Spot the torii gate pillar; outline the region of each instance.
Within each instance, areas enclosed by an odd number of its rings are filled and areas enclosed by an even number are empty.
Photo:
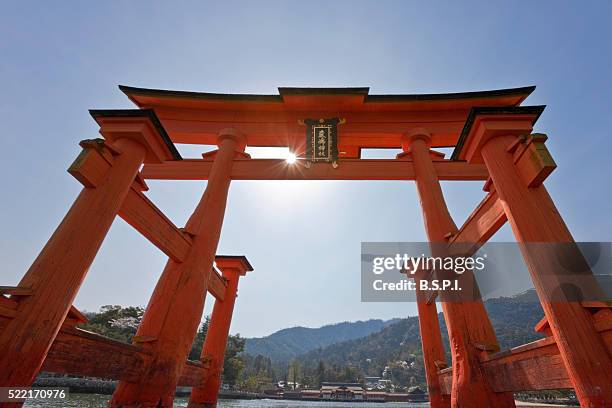
[[[172,152],[164,144],[152,110],[123,111],[90,111],[100,125],[100,132],[106,140],[97,139],[80,142],[84,150],[69,169],[85,186],[56,230],[20,282],[19,287],[29,289],[32,293],[19,299],[19,313],[0,331],[0,386],[29,387],[38,372],[73,302],[90,266],[122,204],[143,162],[160,162],[172,159]]]
[[[544,157],[537,152],[537,148],[526,143],[524,136],[531,133],[533,124],[541,112],[529,110],[523,106],[499,111],[482,109],[473,113],[471,129],[466,135],[459,157],[473,163],[484,161],[518,243],[575,242],[539,176],[540,172],[533,169],[545,168],[546,163],[539,163]],[[536,253],[522,244],[521,249],[561,356],[582,407],[612,407],[612,359],[587,310],[577,302],[561,301],[551,301],[547,295],[548,291],[546,277],[554,274],[555,262],[544,254]],[[518,149],[526,149],[523,160],[519,160]]]
[[[492,390],[480,366],[479,355],[482,351],[475,346],[479,344],[485,344],[491,348],[499,348],[494,330],[481,300],[456,302],[450,301],[442,301],[442,307],[448,331],[452,356],[452,366],[453,374],[450,407],[471,407],[478,408],[484,406],[515,407],[513,393],[499,393]],[[430,137],[426,129],[418,128],[404,136],[403,144],[408,150],[407,155],[411,156],[414,163],[416,184],[420,199],[427,234],[430,243],[445,243],[449,237],[458,231],[447,208],[437,174],[433,164],[431,155],[437,156],[435,152],[430,151]],[[423,322],[430,327],[433,322]],[[441,398],[440,406],[445,403]],[[432,246],[432,252],[438,249]],[[435,386],[440,381],[433,381]]]
[[[248,272],[253,270],[245,257],[217,256],[216,263],[227,283],[225,294],[223,300],[216,299],[200,359],[204,366],[208,366],[207,375],[201,386],[192,388],[188,408],[212,408],[216,407],[223,369],[226,348],[237,291],[239,278]]]
[[[180,262],[169,259],[151,298],[136,335],[133,341],[141,343],[144,349],[150,351],[153,356],[139,382],[120,381],[110,403],[110,407],[172,407],[176,388],[181,370],[186,360],[202,316],[205,299],[222,226],[231,178],[231,172],[235,155],[244,155],[245,137],[233,129],[225,129],[219,133],[218,144],[220,149],[210,154],[214,155],[214,162],[205,192],[184,230],[193,237],[192,247],[185,260]]]
[[[430,404],[430,408],[446,408],[450,407],[450,397],[447,395],[443,395],[438,374],[439,369],[447,366],[445,354],[438,317],[437,307],[435,301],[428,301],[427,297],[425,292],[419,290],[417,285],[417,303],[419,322],[419,328],[423,353],[423,357]],[[414,280],[418,281],[418,277]]]

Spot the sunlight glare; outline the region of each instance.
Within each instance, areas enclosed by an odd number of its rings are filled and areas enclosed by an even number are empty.
[[[289,164],[293,164],[296,162],[297,158],[295,154],[291,152],[289,152],[287,153],[286,162]]]

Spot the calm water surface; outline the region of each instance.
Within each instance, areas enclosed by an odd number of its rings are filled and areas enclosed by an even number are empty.
[[[365,408],[426,408],[430,405],[426,403],[417,404],[407,403],[361,403],[339,402],[294,401],[270,400],[220,400],[217,408],[313,408],[317,407],[328,408],[349,408],[355,406]],[[23,407],[34,408],[48,407],[55,408],[105,408],[110,396],[93,394],[69,394],[68,398],[64,400],[55,400],[51,401],[33,400],[26,403]],[[176,398],[174,407],[187,407],[187,398]]]

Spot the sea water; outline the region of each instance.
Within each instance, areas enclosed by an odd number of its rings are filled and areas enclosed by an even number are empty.
[[[381,403],[372,403],[374,402],[363,403],[316,401],[271,400],[265,399],[258,400],[219,400],[218,408],[314,408],[318,407],[325,408],[348,408],[356,406],[366,408],[424,408],[429,407],[429,403],[397,403],[393,402]],[[32,408],[106,408],[110,396],[106,395],[90,394],[69,394],[67,398],[63,400],[31,400],[25,403],[23,407]],[[174,407],[187,407],[188,398],[176,398]]]

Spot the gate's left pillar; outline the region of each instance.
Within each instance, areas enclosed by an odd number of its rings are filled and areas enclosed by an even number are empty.
[[[18,285],[22,288],[29,288],[31,295],[20,297],[17,315],[9,321],[0,334],[0,386],[29,386],[36,376],[73,302],[90,266],[93,261],[143,162],[157,163],[179,157],[152,111],[144,110],[114,110],[110,111],[90,111],[100,126],[100,133],[106,138],[80,142],[84,149],[69,170],[85,186],[62,221]]]
[[[224,363],[224,358],[237,292],[239,277],[245,275],[247,271],[253,271],[245,256],[216,256],[216,264],[227,283],[223,299],[216,299],[200,359],[209,367],[201,385],[192,389],[188,408],[212,408],[216,407]]]
[[[183,230],[193,237],[191,249],[183,262],[168,260],[151,298],[135,337],[133,341],[141,343],[144,350],[152,355],[152,360],[147,363],[139,382],[120,381],[109,404],[112,407],[172,407],[175,391],[182,368],[185,363],[203,313],[204,303],[222,227],[231,179],[231,171],[236,156],[244,156],[245,138],[234,129],[224,129],[219,133],[218,144],[219,148],[214,154],[214,160],[206,189],[194,212]]]

